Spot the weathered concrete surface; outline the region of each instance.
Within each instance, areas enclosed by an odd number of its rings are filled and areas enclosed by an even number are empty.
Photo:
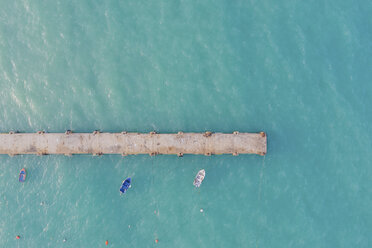
[[[251,153],[262,155],[266,155],[267,145],[266,134],[262,132],[260,133],[242,133],[234,132],[233,134],[219,133],[184,133],[180,132],[175,134],[137,133],[101,133],[97,132],[91,133],[47,133],[39,132],[37,133],[18,133],[0,134],[0,154],[7,154],[11,155],[24,154],[63,154],[67,155],[76,154],[92,154],[96,155],[107,154],[120,154],[124,155],[137,154],[148,154],[152,155],[161,154],[175,154],[181,156],[184,154],[201,154],[208,155],[229,153],[233,155]]]

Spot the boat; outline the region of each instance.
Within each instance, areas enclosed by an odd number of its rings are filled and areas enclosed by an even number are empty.
[[[120,188],[120,191],[123,195],[131,186],[131,178],[129,178],[125,179],[122,183],[122,184]]]
[[[25,182],[26,178],[26,171],[24,167],[20,172],[19,177],[19,182]]]
[[[194,180],[193,185],[196,187],[200,187],[201,184],[205,177],[205,170],[203,169],[199,171],[196,176]]]

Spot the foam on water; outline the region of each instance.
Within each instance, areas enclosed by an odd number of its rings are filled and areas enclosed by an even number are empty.
[[[192,2],[164,0],[152,3],[141,1],[109,1],[102,3],[95,1],[0,1],[0,131],[17,130],[30,133],[42,129],[51,132],[62,132],[69,128],[77,132],[106,131],[174,132],[179,131],[264,131],[268,133],[268,156],[187,156],[180,158],[173,156],[104,156],[100,157],[82,156],[65,157],[61,156],[0,156],[0,247],[100,247],[108,239],[110,247],[151,247],[157,238],[161,247],[368,247],[372,227],[371,206],[371,118],[370,100],[372,96],[371,77],[371,18],[372,4],[368,1],[286,1],[212,1]],[[199,190],[192,185],[195,174],[204,167],[207,176]],[[133,180],[131,189],[121,198],[118,191],[122,180],[130,176]],[[28,170],[27,183],[18,184],[18,173],[23,166]]]

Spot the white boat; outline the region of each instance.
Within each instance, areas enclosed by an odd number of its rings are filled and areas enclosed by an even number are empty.
[[[196,187],[200,187],[201,184],[205,177],[205,170],[203,169],[199,171],[196,176],[194,180],[193,185]]]

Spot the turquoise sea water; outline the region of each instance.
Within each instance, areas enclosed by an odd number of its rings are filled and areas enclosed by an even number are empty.
[[[7,132],[11,130],[61,132],[70,129],[76,132],[107,131],[173,132],[182,131],[256,132],[265,131],[268,135],[268,154],[264,157],[253,155],[229,156],[146,156],[72,156],[0,156],[0,247],[105,247],[105,240],[109,241],[109,247],[371,247],[372,215],[372,148],[371,108],[372,2],[367,0],[313,1],[236,0],[172,1],[88,1],[0,0],[0,132]],[[207,176],[199,190],[192,185],[195,174],[204,167]],[[118,190],[123,179],[132,176],[133,186],[123,198]],[[18,173],[24,166],[28,172],[27,183],[18,184]]]

